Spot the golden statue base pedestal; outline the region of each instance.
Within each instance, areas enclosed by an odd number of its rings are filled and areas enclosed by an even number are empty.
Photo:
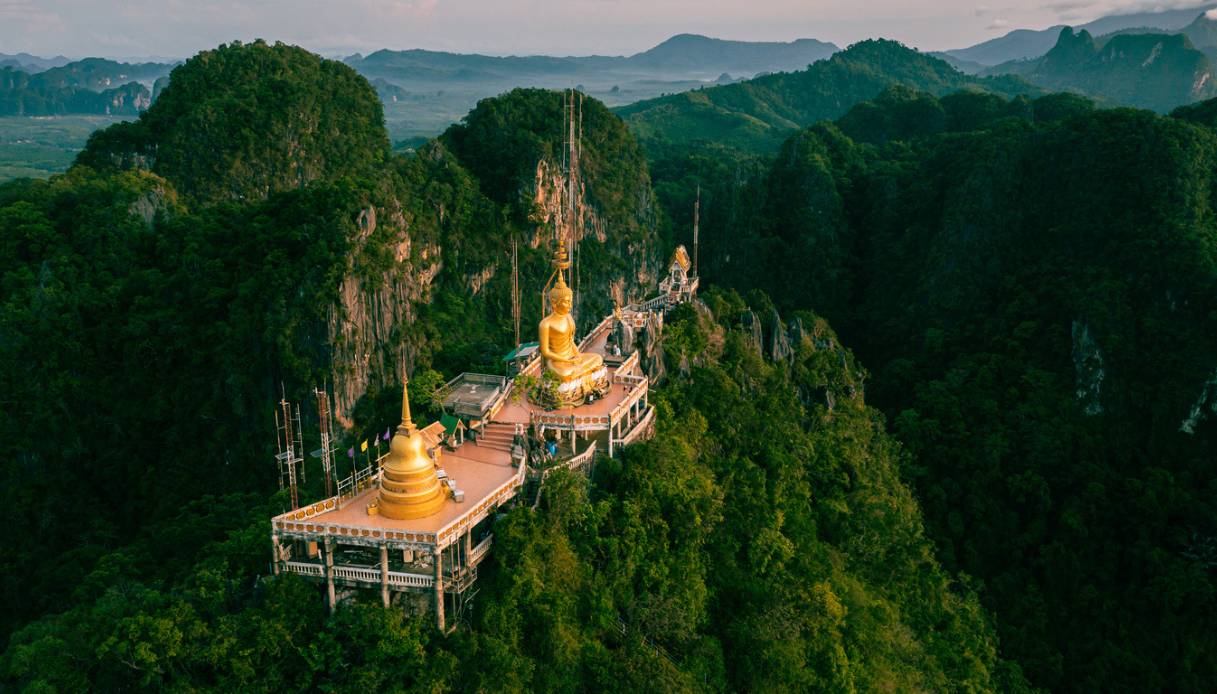
[[[580,406],[593,399],[602,397],[608,393],[611,387],[611,380],[607,367],[601,366],[593,372],[564,382],[558,375],[543,369],[539,383],[528,392],[528,399],[533,403],[549,411]]]
[[[599,398],[607,394],[611,386],[611,381],[609,377],[607,367],[602,366],[597,370],[578,379],[563,383],[559,383],[556,390],[559,407],[570,407],[582,405],[592,398]]]

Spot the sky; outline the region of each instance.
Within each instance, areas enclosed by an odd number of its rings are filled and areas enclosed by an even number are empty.
[[[536,0],[124,0],[120,2],[92,2],[85,0],[0,0],[0,53],[26,52],[41,56],[185,57],[227,41],[261,38],[296,44],[330,57],[383,49],[419,48],[492,54],[627,55],[644,50],[677,33],[697,33],[726,39],[788,41],[797,38],[817,38],[843,46],[868,37],[892,38],[923,50],[959,49],[1019,28],[1039,29],[1058,24],[1080,24],[1104,15],[1198,5],[1198,0],[929,0]]]

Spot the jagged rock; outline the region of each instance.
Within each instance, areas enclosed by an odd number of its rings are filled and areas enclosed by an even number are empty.
[[[771,360],[775,362],[787,361],[794,355],[779,314],[776,309],[771,309],[769,320],[769,327],[768,354]]]
[[[167,192],[164,186],[159,185],[137,198],[128,206],[128,213],[143,220],[146,225],[151,227],[157,213],[169,210],[170,202],[167,198]]]
[[[807,339],[808,335],[802,319],[796,316],[789,323],[787,333],[787,337],[789,345],[793,351]]]
[[[400,383],[412,366],[419,347],[405,330],[417,318],[417,307],[429,301],[433,284],[442,267],[441,250],[437,244],[414,249],[418,256],[411,259],[411,238],[401,214],[390,209],[389,214],[380,215],[380,224],[392,224],[398,232],[397,247],[394,254],[399,260],[382,276],[371,279],[360,274],[353,260],[339,286],[337,300],[329,309],[327,324],[327,344],[331,345],[330,355],[332,400],[336,419],[345,427],[350,425],[350,415],[356,403],[373,384]],[[362,211],[356,220],[360,240],[366,240],[378,225],[378,211],[370,206]]]
[[[1081,404],[1085,414],[1091,416],[1100,414],[1103,410],[1100,398],[1102,383],[1105,377],[1104,359],[1101,351],[1091,332],[1088,322],[1074,320],[1071,327],[1073,348],[1072,353],[1076,374],[1076,397]]]
[[[665,355],[662,344],[662,324],[660,318],[652,312],[648,317],[642,336],[641,353],[640,361],[644,371],[653,384],[660,382],[666,377]]]
[[[1202,385],[1200,393],[1187,418],[1181,423],[1180,431],[1189,434],[1193,434],[1197,425],[1209,414],[1217,415],[1217,371],[1213,376]]]
[[[619,346],[622,354],[628,354],[635,349],[635,335],[633,327],[625,320],[616,321],[612,338],[615,344]]]
[[[762,329],[760,321],[756,314],[747,308],[741,317],[741,325],[745,331],[749,333],[749,342],[756,351],[761,352],[763,347],[762,333]]]

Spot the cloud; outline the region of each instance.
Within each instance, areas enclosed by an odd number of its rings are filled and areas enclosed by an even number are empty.
[[[1094,6],[1097,3],[1093,0],[1056,0],[1058,1],[1040,5],[1041,9],[1051,11],[1059,14],[1070,13],[1075,13],[1079,10]]]
[[[989,6],[984,4],[976,6],[975,11],[975,15],[978,17],[982,17],[990,12],[993,9]]]
[[[1010,25],[1009,21],[1005,19],[998,18],[993,20],[985,29],[991,31],[1005,29]]]
[[[40,8],[28,0],[0,0],[0,21],[28,24],[43,25],[61,23],[61,18],[57,13]]]
[[[1155,13],[1194,8],[1197,12],[1212,3],[1204,0],[1052,0],[1038,6],[1040,10],[1054,13],[1060,21],[1065,21],[1144,13]]]

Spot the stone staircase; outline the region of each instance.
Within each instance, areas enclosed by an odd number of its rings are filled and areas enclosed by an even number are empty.
[[[515,433],[515,424],[492,422],[487,424],[477,443],[481,447],[490,448],[510,453],[513,445]]]

